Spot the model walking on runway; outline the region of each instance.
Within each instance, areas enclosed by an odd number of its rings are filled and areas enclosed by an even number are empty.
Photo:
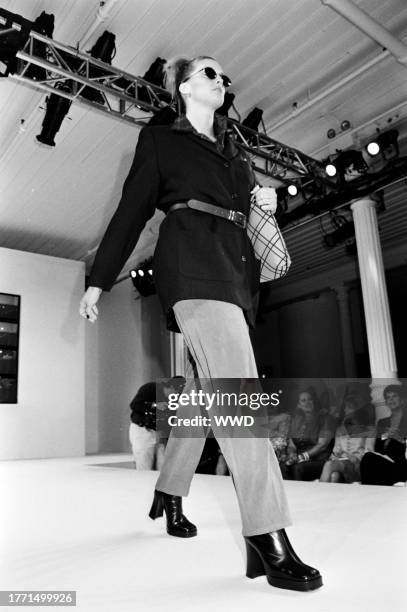
[[[133,163],[124,185],[121,199],[98,249],[90,276],[90,285],[81,301],[80,314],[94,323],[98,315],[97,303],[103,290],[108,291],[133,250],[143,228],[157,208],[165,212],[154,256],[154,276],[158,295],[166,315],[169,329],[181,332],[196,363],[200,379],[256,379],[258,375],[248,328],[254,325],[259,286],[259,266],[245,228],[245,221],[249,213],[253,174],[245,154],[226,131],[226,118],[214,114],[223,105],[225,90],[231,83],[216,60],[206,56],[200,56],[190,60],[180,59],[166,63],[166,87],[171,91],[181,113],[171,126],[148,126],[141,130]],[[270,584],[283,588],[305,591],[321,587],[321,573],[300,561],[289,541],[284,528],[291,524],[281,472],[269,439],[265,437],[219,437],[218,442],[233,478],[242,519],[242,529],[247,551],[247,577],[266,575]],[[197,528],[182,514],[182,496],[186,496],[204,445],[204,437],[176,437],[171,434],[166,448],[164,464],[157,482],[150,516],[157,519],[165,510],[168,534],[181,537],[196,536]],[[276,204],[275,190],[261,187],[256,193],[257,204],[274,212]]]

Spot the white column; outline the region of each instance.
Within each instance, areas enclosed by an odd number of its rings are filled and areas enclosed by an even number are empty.
[[[183,336],[180,333],[170,332],[170,341],[171,363],[171,376],[179,375],[184,376],[186,375],[186,354]]]
[[[392,382],[397,382],[397,369],[393,337],[380,241],[374,200],[370,197],[364,197],[351,203],[354,222],[364,307],[372,382],[372,400],[376,407],[378,417],[387,413],[382,396],[384,386]]]
[[[345,377],[352,378],[356,376],[356,367],[354,349],[352,338],[351,318],[350,317],[348,288],[343,284],[341,284],[333,288],[336,293],[339,311],[342,344],[344,361]]]

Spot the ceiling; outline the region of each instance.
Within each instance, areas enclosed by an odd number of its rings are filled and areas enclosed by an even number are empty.
[[[407,154],[407,68],[377,43],[319,0],[116,0],[107,20],[99,26],[82,50],[88,49],[106,28],[116,35],[117,52],[112,65],[135,75],[143,75],[156,57],[210,55],[216,57],[232,80],[236,106],[243,119],[254,106],[262,108],[267,135],[320,159],[339,149],[362,143],[378,129],[394,126],[400,131],[401,154]],[[122,185],[131,163],[139,129],[89,108],[73,104],[56,137],[57,146],[53,149],[40,145],[34,137],[40,133],[45,107],[45,94],[9,77],[0,81],[0,246],[82,261],[89,267],[105,228],[119,201]],[[75,46],[94,21],[100,2],[92,0],[2,0],[1,7],[32,20],[43,11],[55,13],[54,40]],[[322,246],[321,224],[327,231],[330,221],[326,218],[286,232],[286,238],[293,262],[287,283],[348,262],[343,245],[327,250]],[[383,250],[404,244],[407,231],[407,189],[405,179],[385,189],[385,211],[378,216]],[[407,45],[407,3],[403,0],[354,0],[356,4]],[[157,215],[147,226],[124,272],[152,253],[161,217]],[[346,118],[353,128],[341,133],[340,124]],[[358,76],[333,87],[357,69],[361,69]],[[325,134],[331,127],[340,135],[331,141]],[[25,130],[19,130],[23,118]]]

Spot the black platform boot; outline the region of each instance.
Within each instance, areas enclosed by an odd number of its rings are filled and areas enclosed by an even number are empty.
[[[167,532],[169,535],[186,538],[196,536],[197,534],[197,527],[189,521],[182,513],[182,496],[175,496],[156,490],[154,493],[154,499],[149,514],[150,518],[155,519],[162,516],[165,509],[167,524]]]
[[[284,529],[269,533],[245,537],[247,556],[247,569],[246,576],[250,578],[266,575],[269,584],[276,587],[301,591],[313,590],[322,586],[322,578],[318,570],[303,563],[295,553]]]

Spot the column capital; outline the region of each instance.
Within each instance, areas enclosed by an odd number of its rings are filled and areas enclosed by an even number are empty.
[[[376,207],[376,200],[371,196],[366,196],[352,200],[350,204],[350,208],[353,210],[364,207],[365,208],[371,208]]]

